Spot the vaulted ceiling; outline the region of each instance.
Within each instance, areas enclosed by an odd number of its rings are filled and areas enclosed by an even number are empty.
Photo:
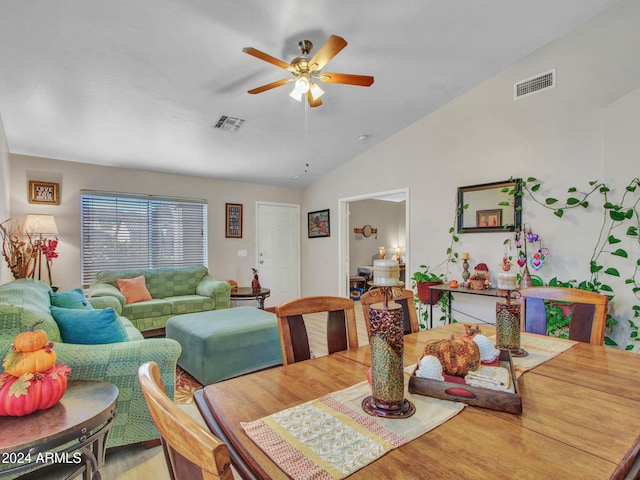
[[[300,188],[380,142],[532,52],[614,5],[616,0],[539,0],[531,3],[508,0],[404,0],[396,3],[385,0],[316,1],[264,0],[4,0],[0,5],[0,111],[11,152],[71,161],[202,176]],[[371,87],[323,83],[323,105],[313,109],[288,97],[292,83],[257,95],[248,95],[247,90],[290,76],[288,72],[243,53],[243,47],[253,47],[288,63],[299,54],[297,43],[306,38],[315,44],[311,56],[332,34],[341,36],[349,43],[323,70],[332,72],[371,75],[376,79]],[[235,132],[213,129],[221,114],[246,120]]]

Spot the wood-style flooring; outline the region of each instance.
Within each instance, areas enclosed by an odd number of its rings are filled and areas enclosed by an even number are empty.
[[[112,480],[147,480],[151,478],[155,480],[170,480],[170,476],[165,462],[161,447],[147,448],[137,445],[107,453],[105,466],[102,473],[102,478]],[[326,339],[325,314],[315,314],[305,317],[311,350],[316,356],[327,355]],[[363,345],[368,343],[362,308],[359,302],[354,302],[357,323],[359,344]],[[196,405],[180,405],[186,412],[204,425]],[[236,473],[234,478],[239,479],[242,478]]]

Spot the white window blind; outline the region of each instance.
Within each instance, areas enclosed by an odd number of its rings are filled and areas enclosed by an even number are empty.
[[[84,285],[89,285],[98,271],[112,269],[122,269],[153,268],[207,264],[207,240],[206,231],[207,205],[205,200],[188,199],[105,192],[82,191],[81,198],[82,277]]]

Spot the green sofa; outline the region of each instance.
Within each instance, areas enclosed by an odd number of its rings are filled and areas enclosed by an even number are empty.
[[[160,438],[151,418],[137,378],[138,367],[149,360],[159,364],[163,382],[170,397],[174,397],[176,364],[181,351],[180,343],[170,339],[144,339],[142,335],[126,318],[120,317],[129,339],[120,343],[86,345],[63,343],[58,326],[50,312],[50,287],[41,281],[26,279],[20,279],[0,286],[0,360],[8,353],[17,334],[26,330],[38,320],[45,321],[37,327],[45,331],[53,343],[58,360],[71,368],[70,380],[99,380],[115,384],[119,390],[117,413],[108,441],[108,448]],[[105,308],[111,306],[107,299],[89,299],[94,308]]]
[[[168,319],[177,315],[230,308],[231,285],[225,281],[215,280],[203,265],[182,267],[128,270],[109,270],[98,272],[91,284],[88,293],[89,298],[104,297],[112,298],[109,306],[120,307],[122,315],[129,319],[136,328],[146,336],[163,334]],[[153,299],[127,305],[125,297],[118,288],[118,279],[130,279],[141,275],[145,277],[146,286]]]

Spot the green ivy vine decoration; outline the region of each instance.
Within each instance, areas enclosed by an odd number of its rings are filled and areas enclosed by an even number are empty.
[[[619,270],[611,266],[605,266],[608,255],[629,260],[628,250],[624,248],[624,242],[634,242],[640,246],[640,216],[638,209],[640,198],[633,198],[640,185],[640,180],[636,177],[629,182],[619,202],[615,202],[610,198],[611,190],[605,183],[594,181],[589,182],[589,188],[583,192],[574,187],[568,189],[568,195],[563,204],[556,197],[548,197],[541,200],[538,196],[542,183],[534,177],[530,177],[522,183],[523,193],[526,192],[534,202],[552,211],[558,218],[562,218],[566,211],[575,208],[587,209],[590,205],[589,200],[597,194],[601,195],[604,214],[600,231],[590,259],[590,278],[578,283],[575,279],[564,283],[554,278],[549,285],[570,286],[607,295],[610,301],[614,298],[615,292],[608,282],[609,277],[621,278]],[[632,307],[633,319],[627,319],[631,330],[630,338],[634,342],[640,342],[639,328],[634,319],[640,317],[640,257],[635,262],[632,275],[623,281],[630,288],[637,301]],[[618,322],[609,314],[606,327],[610,328]],[[605,345],[618,346],[616,342],[609,337],[605,337]],[[634,344],[625,345],[625,350],[633,350]]]
[[[467,209],[469,205],[458,206],[458,202],[456,200],[456,207],[453,221],[453,225],[448,232],[450,236],[450,243],[446,250],[446,257],[434,270],[446,265],[445,274],[440,275],[443,280],[447,279],[449,275],[449,266],[458,262],[459,258],[459,254],[455,248],[460,239],[457,233],[455,227],[457,220],[463,209]],[[439,321],[446,323],[448,313],[449,295],[440,295],[440,306],[441,314]],[[429,317],[429,310],[426,308],[421,314],[421,319],[420,326],[422,330],[427,328]],[[417,308],[420,310],[420,300],[416,292],[414,297]],[[419,266],[428,271],[428,267],[424,265]],[[415,278],[413,280],[412,288],[416,287],[415,282]],[[452,317],[451,322],[454,323],[456,322]],[[451,300],[454,299],[452,293]],[[458,233],[464,233],[463,230]]]

